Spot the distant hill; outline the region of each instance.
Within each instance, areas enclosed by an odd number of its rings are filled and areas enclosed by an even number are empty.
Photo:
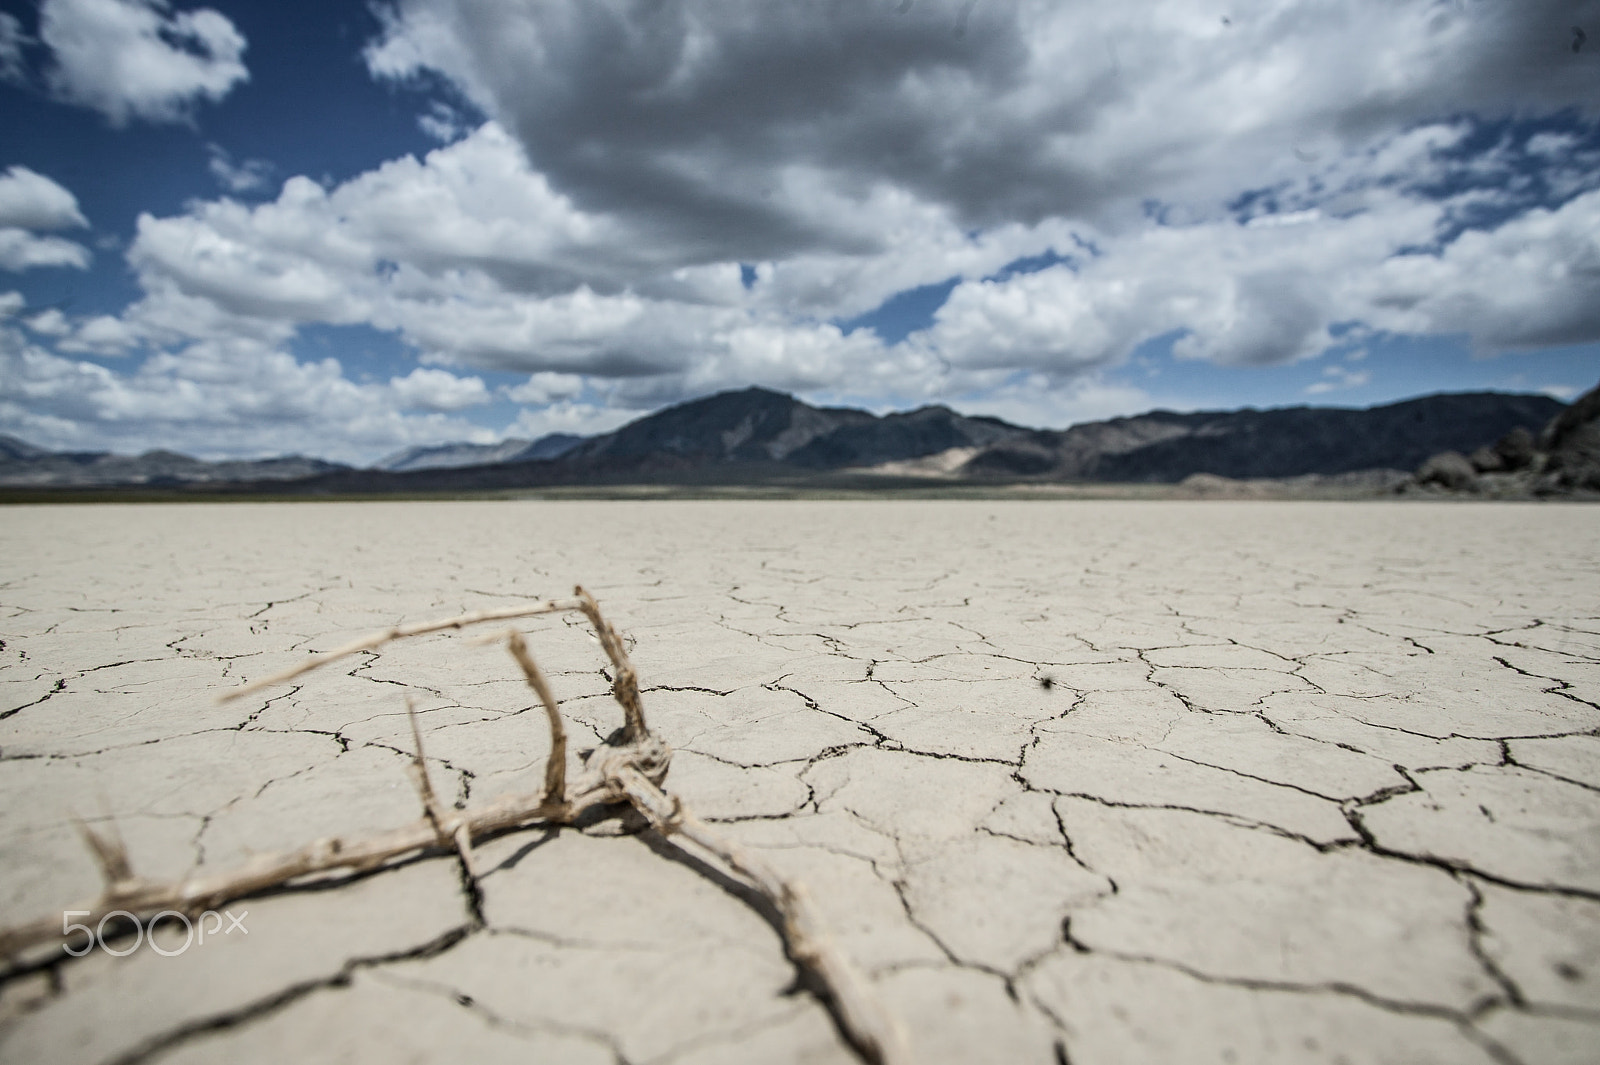
[[[208,462],[170,451],[154,450],[132,457],[103,452],[50,452],[10,436],[0,435],[0,486],[19,487],[61,486],[167,485],[297,481],[350,468],[343,465],[297,455],[261,460],[236,460]]]
[[[566,453],[586,439],[575,434],[551,433],[532,441],[519,438],[509,438],[496,444],[486,445],[459,443],[417,446],[400,451],[380,459],[372,468],[392,471],[455,468],[554,458]]]
[[[1549,396],[1482,392],[1434,395],[1366,409],[1301,407],[1183,414],[1165,411],[1078,425],[1063,431],[1037,431],[996,443],[970,458],[959,471],[967,476],[1082,481],[1175,483],[1199,472],[1236,479],[1331,475],[1371,469],[1413,470],[1433,454],[1447,450],[1469,451],[1520,426],[1537,435],[1565,406]]]
[[[1303,407],[1186,413],[1163,411],[1076,425],[1064,430],[1033,430],[936,406],[882,416],[854,408],[812,406],[784,393],[750,387],[672,406],[595,437],[548,436],[535,441],[508,440],[499,445],[455,444],[413,449],[390,456],[375,469],[359,470],[301,458],[213,464],[159,451],[133,458],[97,454],[55,454],[0,436],[0,485],[81,485],[239,482],[242,491],[255,482],[273,491],[324,493],[467,491],[570,485],[804,483],[835,478],[933,478],[956,482],[1181,482],[1197,474],[1237,479],[1336,476],[1373,470],[1411,471],[1440,451],[1470,451],[1520,428],[1536,438],[1566,407],[1548,396],[1486,392],[1435,395],[1367,409]]]

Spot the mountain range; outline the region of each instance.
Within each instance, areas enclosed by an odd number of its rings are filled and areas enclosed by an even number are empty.
[[[152,450],[133,457],[105,452],[54,452],[39,448],[17,438],[0,434],[0,487],[86,487],[130,485],[219,484],[298,481],[349,468],[340,464],[295,455],[259,460],[233,460],[210,462],[166,450]]]
[[[1036,431],[1004,441],[973,456],[961,469],[970,476],[1022,476],[1060,481],[1177,482],[1200,472],[1234,479],[1334,475],[1372,469],[1413,470],[1435,453],[1451,450],[1469,451],[1520,426],[1537,435],[1566,406],[1548,396],[1484,392],[1434,395],[1366,409],[1297,407],[1262,410],[1180,413],[1159,410],[1136,416],[1078,425],[1062,431]]]
[[[752,388],[705,397],[661,410],[589,439],[556,434],[534,441],[510,440],[494,445],[454,444],[408,449],[363,470],[296,456],[268,460],[209,463],[164,451],[129,457],[98,453],[50,453],[10,437],[0,437],[0,486],[39,486],[228,484],[277,492],[334,493],[482,490],[565,485],[806,483],[847,476],[882,483],[913,478],[966,482],[1177,482],[1197,473],[1236,478],[1282,478],[1376,470],[1412,471],[1438,451],[1472,451],[1520,427],[1537,436],[1566,406],[1548,396],[1491,392],[1440,394],[1366,409],[1302,407],[1183,413],[1160,410],[1055,430],[1027,429],[995,418],[966,416],[939,405],[883,415],[846,407],[815,407],[781,392]]]

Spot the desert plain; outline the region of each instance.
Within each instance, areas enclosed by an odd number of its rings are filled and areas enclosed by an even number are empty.
[[[396,643],[231,704],[215,697],[373,629],[589,589],[629,642],[651,727],[676,750],[666,784],[700,816],[806,888],[926,1063],[1575,1063],[1600,1061],[1600,510],[1587,506],[1453,502],[958,501],[506,501],[6,507],[0,521],[0,926],[56,914],[99,891],[99,874],[73,820],[121,834],[136,873],[168,879],[331,836],[360,837],[417,820],[406,700],[417,709],[432,779],[451,805],[536,787],[549,744],[541,709],[504,650],[470,630]],[[0,984],[0,1059],[9,1062],[545,1061],[669,1065],[859,1061],[748,889],[718,864],[619,815],[576,829],[523,828],[478,846],[474,884],[447,852],[229,903],[242,928],[188,944],[172,920],[131,951],[128,936],[76,958],[13,964]],[[518,622],[563,706],[576,748],[595,747],[620,723],[598,646],[578,616]]]

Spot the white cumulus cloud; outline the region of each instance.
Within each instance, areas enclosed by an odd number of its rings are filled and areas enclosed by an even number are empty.
[[[251,340],[202,340],[154,354],[133,370],[119,372],[94,362],[64,357],[35,342],[9,323],[0,322],[0,426],[34,444],[59,449],[107,449],[135,453],[153,448],[169,448],[205,458],[302,453],[358,464],[413,444],[465,439],[482,434],[480,427],[437,409],[413,413],[388,384],[353,382],[336,360],[300,361],[274,346]]]
[[[39,236],[19,228],[0,228],[0,269],[16,272],[39,267],[64,267],[87,268],[91,257],[87,249],[72,241],[52,236]]]
[[[165,0],[45,0],[40,10],[40,37],[53,56],[45,79],[57,99],[99,111],[114,125],[123,125],[132,119],[160,122],[184,121],[198,100],[219,101],[249,76],[242,59],[247,42],[230,20],[213,9],[176,10]]]
[[[91,259],[91,253],[80,244],[61,237],[39,235],[39,231],[86,227],[88,223],[71,192],[47,177],[22,166],[11,166],[0,178],[0,269],[20,271],[36,267],[65,266],[87,268]]]
[[[54,345],[58,351],[76,354],[88,354],[103,357],[123,355],[140,344],[141,338],[139,331],[123,319],[109,315],[97,315],[74,323],[69,333],[63,335]]]
[[[459,377],[441,369],[418,367],[406,376],[391,379],[390,386],[403,408],[437,411],[456,411],[488,402],[491,397],[482,379],[478,377]]]
[[[88,225],[72,193],[47,177],[22,166],[11,166],[0,179],[0,227],[34,230],[50,230],[84,227]]]

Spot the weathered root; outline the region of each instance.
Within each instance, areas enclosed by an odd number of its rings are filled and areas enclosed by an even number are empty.
[[[406,705],[416,751],[407,769],[425,812],[417,822],[365,839],[324,838],[292,851],[258,856],[229,871],[193,874],[177,881],[153,881],[134,874],[125,846],[112,829],[100,834],[79,821],[78,827],[101,870],[106,885],[99,897],[71,908],[93,928],[110,915],[123,911],[143,921],[167,910],[192,915],[271,888],[302,883],[333,873],[360,873],[411,860],[435,851],[456,852],[468,877],[475,877],[474,843],[531,824],[570,825],[592,807],[622,803],[635,807],[662,836],[680,836],[716,858],[768,900],[783,918],[782,932],[790,957],[818,978],[840,1030],[866,1061],[902,1065],[911,1060],[904,1030],[831,935],[803,884],[784,877],[697,818],[681,800],[663,789],[672,749],[648,731],[635,673],[620,635],[601,615],[597,601],[579,586],[574,596],[385,629],[222,695],[223,702],[290,680],[315,668],[405,637],[554,612],[580,611],[588,618],[613,669],[612,693],[625,714],[621,736],[594,751],[570,786],[566,772],[566,732],[557,702],[519,632],[507,631],[507,648],[547,713],[552,745],[540,791],[507,795],[468,810],[447,809],[439,800],[427,772],[421,734],[412,705]],[[0,930],[0,956],[15,962],[35,951],[75,946],[54,916]]]
[[[863,975],[836,942],[802,882],[784,879],[767,865],[696,817],[678,797],[670,795],[633,769],[624,767],[617,772],[617,782],[631,803],[665,836],[680,835],[718,858],[775,905],[784,920],[783,934],[790,958],[815,974],[832,996],[831,1006],[841,1027],[867,1060],[895,1064],[910,1061],[906,1035],[898,1019],[884,1007]]]

